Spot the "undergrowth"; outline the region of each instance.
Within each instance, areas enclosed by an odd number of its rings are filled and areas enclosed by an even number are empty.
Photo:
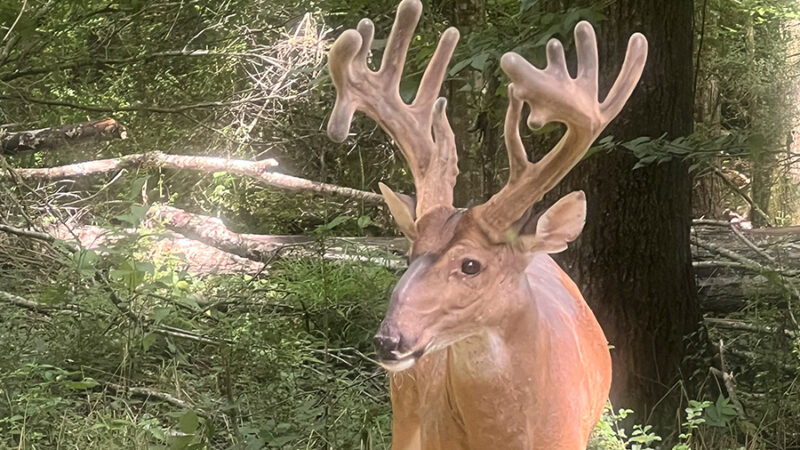
[[[0,355],[0,448],[171,448],[258,448],[281,449],[312,448],[389,448],[390,414],[386,376],[365,355],[371,351],[371,336],[383,313],[386,295],[397,274],[380,266],[342,262],[331,263],[308,260],[278,261],[269,268],[269,277],[213,277],[200,279],[172,269],[169,263],[138,260],[135,251],[128,254],[112,253],[103,257],[88,252],[81,258],[61,258],[63,269],[51,287],[41,290],[20,280],[1,279],[2,287],[50,308],[43,314],[21,308],[0,308],[0,334],[6,350]]]

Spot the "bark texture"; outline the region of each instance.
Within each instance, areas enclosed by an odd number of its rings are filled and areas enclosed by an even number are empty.
[[[686,350],[684,336],[698,329],[700,323],[690,254],[691,181],[685,164],[673,162],[632,171],[636,158],[620,149],[609,154],[596,155],[579,164],[550,197],[550,201],[569,192],[580,189],[586,192],[588,203],[587,224],[579,241],[559,258],[566,270],[576,280],[613,346],[614,379],[611,398],[615,406],[631,408],[642,414],[649,414],[679,377],[679,368]],[[619,0],[604,9],[607,20],[597,26],[601,66],[601,92],[607,92],[623,61],[629,36],[635,32],[643,32],[650,41],[649,59],[639,86],[623,111],[606,132],[624,141],[641,136],[673,138],[690,134],[693,126],[692,57],[692,24],[693,4],[692,0]],[[588,5],[590,1],[551,1],[546,7],[563,11],[566,6]]]
[[[467,68],[456,77],[452,77],[445,84],[447,92],[449,121],[455,136],[458,151],[460,173],[454,192],[454,200],[456,205],[468,206],[483,196],[483,181],[479,143],[473,125],[471,112],[474,98],[462,90],[469,85],[472,86],[471,92],[484,81],[479,73]],[[465,41],[472,31],[485,23],[486,17],[486,0],[462,0],[451,2],[439,2],[444,11],[449,11],[450,15],[451,25],[457,28],[461,34],[462,38],[461,46],[466,45]]]
[[[28,150],[47,150],[72,145],[96,141],[107,141],[117,139],[127,139],[127,129],[112,118],[30,131],[11,132],[0,136],[0,154],[9,155]]]

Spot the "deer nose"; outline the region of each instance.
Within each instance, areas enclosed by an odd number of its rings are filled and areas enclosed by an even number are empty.
[[[396,353],[399,353],[403,339],[401,334],[393,335],[387,335],[379,334],[374,337],[374,343],[377,354],[380,359],[385,361],[397,359]]]

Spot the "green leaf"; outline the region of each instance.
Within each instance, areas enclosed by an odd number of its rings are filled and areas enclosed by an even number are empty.
[[[155,333],[149,333],[143,337],[142,342],[142,346],[144,351],[147,352],[151,347],[157,340],[158,335]]]
[[[490,56],[489,53],[483,53],[473,56],[470,61],[470,66],[475,69],[479,71],[483,71],[486,63]]]
[[[156,324],[160,323],[170,315],[171,309],[164,307],[160,307],[154,309],[150,315],[150,317]]]
[[[118,268],[110,270],[109,274],[112,279],[123,282],[129,290],[133,290],[140,285],[148,274],[153,275],[155,269],[153,264],[149,262],[141,262],[137,261],[133,262],[129,261],[124,261]]]
[[[134,201],[141,199],[142,195],[142,190],[149,179],[149,177],[142,177],[135,180],[131,183],[130,195],[130,199]]]
[[[470,66],[472,62],[472,58],[467,58],[467,59],[460,61],[453,65],[449,72],[449,76],[454,76],[456,75],[466,68]]]
[[[321,231],[329,231],[342,224],[349,220],[350,220],[351,216],[342,215],[335,218],[330,222],[317,228]]]
[[[185,436],[176,436],[171,438],[169,448],[171,450],[187,450],[194,439],[194,435],[187,435]]]
[[[197,415],[194,411],[187,411],[180,419],[178,425],[178,429],[183,432],[189,434],[193,434],[197,429],[199,425],[199,419]]]
[[[134,227],[137,227],[145,217],[149,207],[145,205],[132,205],[130,209],[130,213],[122,215],[116,216],[115,218],[120,221],[127,223]]]
[[[93,388],[99,384],[97,381],[91,378],[85,378],[80,381],[72,381],[70,380],[64,381],[64,385],[69,389],[76,390],[85,390]]]
[[[176,302],[189,308],[194,310],[198,310],[201,308],[200,307],[196,300],[192,297],[178,297],[177,299],[176,297]]]
[[[54,285],[48,286],[46,290],[39,296],[39,300],[43,303],[51,305],[62,303],[66,303],[66,296],[67,290],[65,286],[60,284],[56,284]]]
[[[372,219],[368,216],[360,216],[357,223],[359,228],[363,229],[373,224]]]
[[[527,11],[533,7],[536,6],[539,1],[540,0],[521,0],[520,8],[520,12],[523,13]]]
[[[77,268],[82,274],[87,275],[93,275],[95,271],[95,264],[99,261],[99,257],[95,251],[91,250],[80,250],[73,255],[73,260],[75,263]]]

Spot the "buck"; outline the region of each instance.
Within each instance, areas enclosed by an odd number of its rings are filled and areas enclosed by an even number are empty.
[[[409,45],[423,9],[419,0],[404,0],[399,6],[379,70],[370,70],[368,60],[374,33],[374,23],[364,18],[354,30],[345,31],[330,49],[329,70],[338,95],[327,130],[331,139],[340,142],[347,138],[354,113],[360,110],[377,122],[398,145],[410,167],[416,189],[416,198],[399,194],[381,184],[380,189],[400,230],[412,241],[408,268],[393,291],[386,315],[374,340],[381,365],[389,371],[393,414],[393,449],[584,449],[606,401],[611,383],[610,355],[604,333],[573,282],[548,255],[562,251],[582,232],[586,213],[586,197],[580,191],[564,196],[537,218],[529,210],[578,163],[607,124],[620,112],[639,80],[647,55],[647,40],[639,33],[631,37],[622,71],[603,102],[598,101],[598,56],[594,29],[585,21],[574,29],[578,64],[576,77],[569,75],[563,45],[556,39],[546,44],[547,68],[539,70],[514,52],[503,55],[500,66],[510,79],[505,134],[510,173],[507,184],[487,202],[464,211],[453,207],[453,189],[458,171],[455,138],[445,113],[446,100],[437,97],[460,34],[452,28],[445,31],[424,73],[415,100],[409,105],[400,98],[399,87]],[[536,163],[529,162],[519,132],[523,103],[530,106],[528,125],[535,129],[553,121],[566,124],[566,132],[556,146]]]

